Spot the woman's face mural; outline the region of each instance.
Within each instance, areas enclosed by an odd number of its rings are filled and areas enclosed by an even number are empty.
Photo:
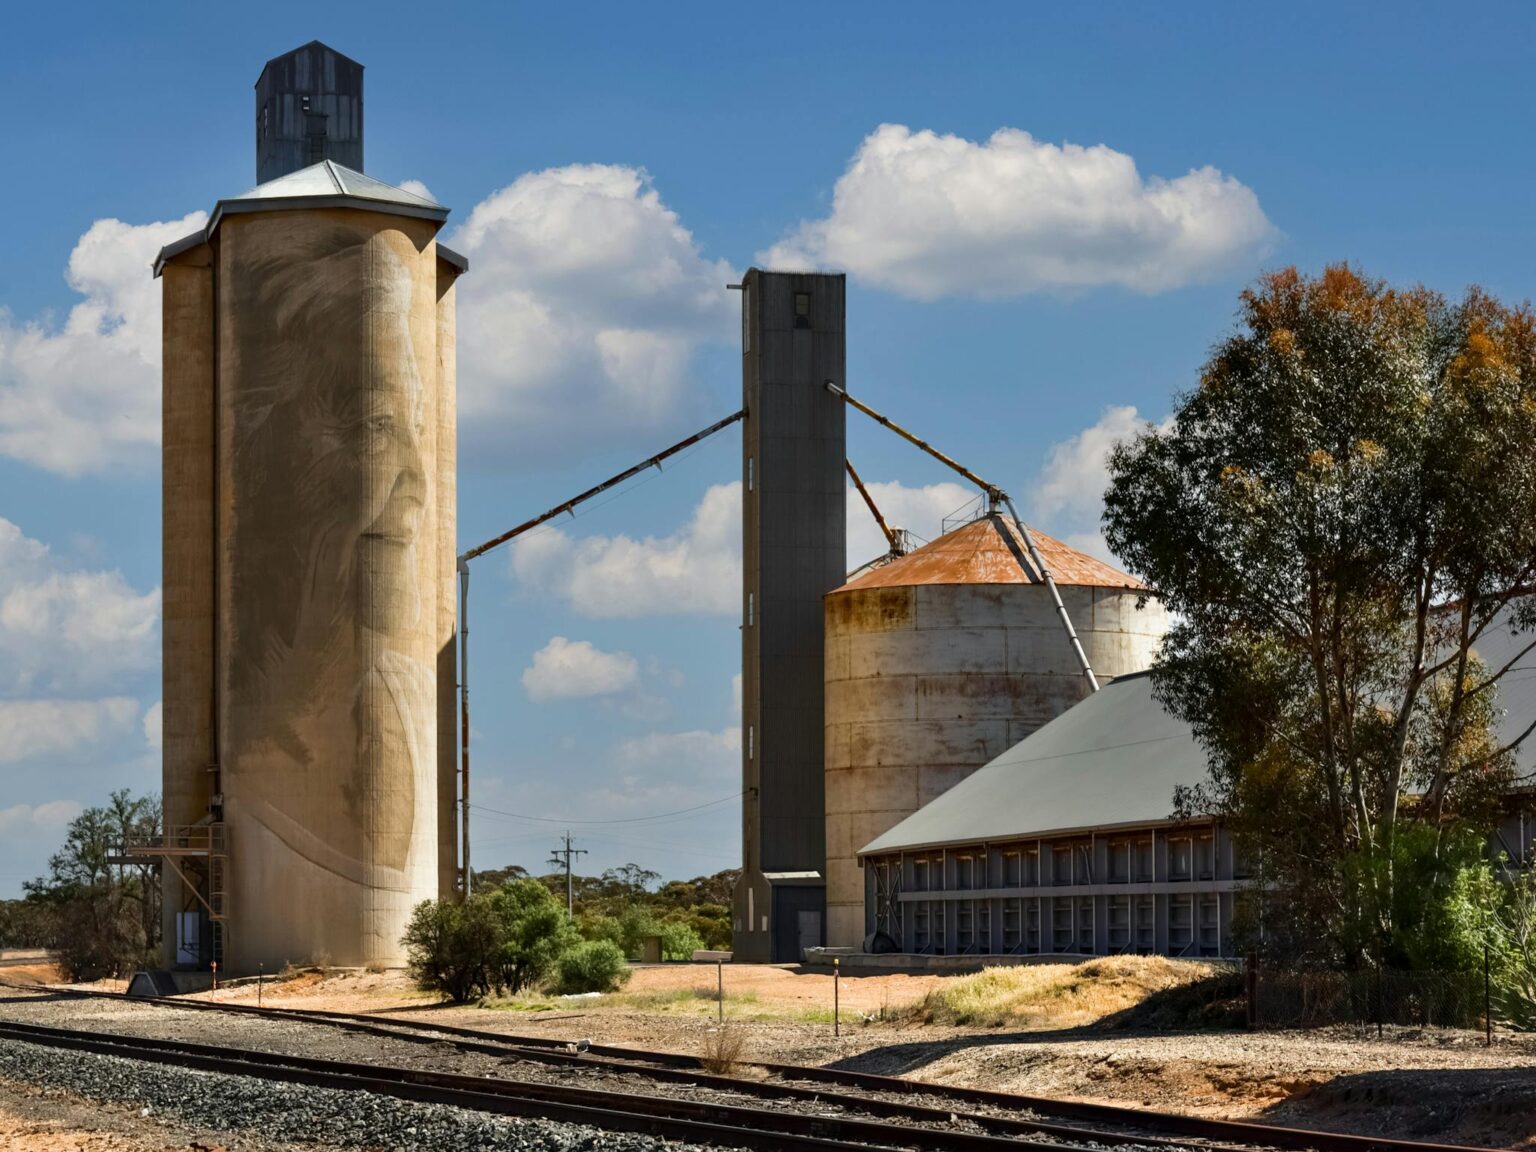
[[[433,818],[419,806],[435,787],[434,615],[431,438],[433,354],[434,297],[415,283],[412,243],[401,231],[361,231],[324,220],[276,237],[270,261],[253,252],[240,272],[235,302],[239,364],[231,373],[233,530],[231,588],[238,650],[230,659],[231,739],[252,811],[292,848],[320,867],[366,884],[388,887]]]

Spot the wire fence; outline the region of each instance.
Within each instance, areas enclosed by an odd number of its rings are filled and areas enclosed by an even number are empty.
[[[1250,967],[1247,984],[1249,1026],[1272,1028],[1309,1028],[1343,1024],[1362,1027],[1403,1026],[1468,1028],[1486,1029],[1491,1018],[1490,989],[1483,973],[1379,970],[1352,972],[1274,970]]]

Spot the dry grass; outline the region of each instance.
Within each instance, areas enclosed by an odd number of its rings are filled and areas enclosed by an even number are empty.
[[[1209,978],[1220,970],[1214,965],[1156,957],[1125,956],[1100,958],[1079,963],[1048,963],[992,968],[948,982],[915,1003],[881,1012],[888,1021],[992,1027],[1057,1028],[1088,1025],[1141,1004],[1151,996]]]
[[[700,1063],[707,1072],[717,1075],[729,1075],[734,1073],[744,1054],[747,1040],[746,1032],[737,1027],[725,1026],[706,1031]]]

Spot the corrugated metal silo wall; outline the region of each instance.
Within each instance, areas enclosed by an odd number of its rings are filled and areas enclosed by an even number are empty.
[[[1089,690],[1044,586],[1032,584],[933,584],[843,590],[827,598],[825,766],[829,946],[860,947],[866,935],[865,884],[857,859],[858,850],[1087,695]],[[1059,590],[1100,681],[1149,667],[1167,624],[1166,612],[1154,601],[1138,610],[1136,591],[1067,585]]]

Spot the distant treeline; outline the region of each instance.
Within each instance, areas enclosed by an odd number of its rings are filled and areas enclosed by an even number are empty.
[[[585,938],[613,940],[627,955],[636,956],[644,936],[661,935],[664,959],[685,959],[700,948],[727,950],[731,947],[731,899],[741,871],[735,868],[687,880],[661,881],[660,874],[632,863],[591,876],[572,876],[575,924]],[[525,868],[514,866],[475,873],[474,889],[487,890],[530,875]],[[566,897],[566,879],[563,871],[534,877],[563,903]]]

